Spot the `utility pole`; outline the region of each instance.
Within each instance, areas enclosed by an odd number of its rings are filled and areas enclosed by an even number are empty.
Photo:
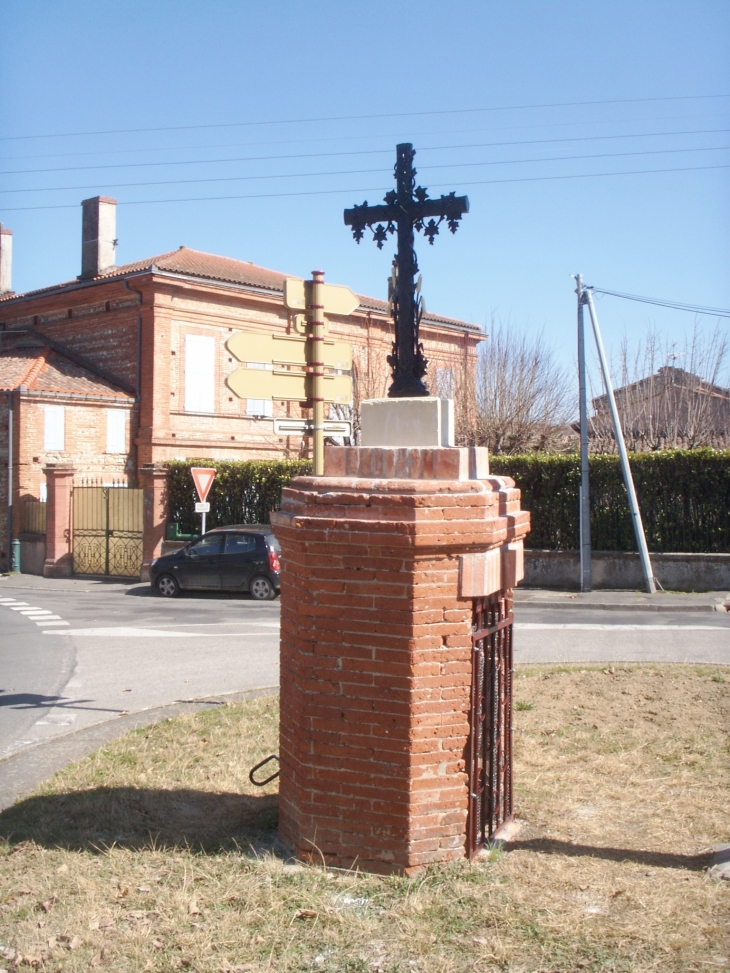
[[[587,414],[587,394],[585,349],[584,316],[583,310],[586,299],[581,275],[573,275],[576,282],[578,350],[579,391],[580,443],[581,478],[579,504],[580,587],[581,592],[590,592],[592,588],[591,546],[590,529],[590,503]]]
[[[653,594],[656,590],[650,559],[632,476],[611,380],[591,292],[591,288],[583,288],[585,302],[588,306],[614,428],[615,435],[619,452],[623,477],[627,493],[635,536],[647,592]]]

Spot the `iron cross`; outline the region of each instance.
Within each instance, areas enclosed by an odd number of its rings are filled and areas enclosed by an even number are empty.
[[[423,311],[423,301],[417,295],[416,276],[418,265],[414,245],[414,230],[422,231],[432,245],[443,220],[454,234],[461,218],[469,209],[467,196],[457,197],[454,193],[431,200],[425,188],[415,186],[416,171],[413,165],[415,151],[411,143],[398,144],[395,170],[396,190],[391,190],[384,198],[385,205],[368,205],[367,201],[344,211],[344,223],[351,227],[355,239],[359,244],[367,227],[373,230],[374,240],[381,250],[388,234],[397,233],[398,248],[394,263],[394,283],[390,296],[395,324],[395,337],[392,354],[386,358],[392,370],[393,381],[388,392],[389,397],[424,396],[430,395],[422,380],[428,368],[419,337],[419,326]]]

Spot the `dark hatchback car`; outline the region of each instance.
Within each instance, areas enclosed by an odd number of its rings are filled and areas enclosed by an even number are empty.
[[[153,560],[150,567],[150,583],[164,597],[174,597],[185,589],[250,592],[253,598],[259,600],[273,599],[280,588],[280,547],[269,526],[232,525],[214,529],[175,552]]]

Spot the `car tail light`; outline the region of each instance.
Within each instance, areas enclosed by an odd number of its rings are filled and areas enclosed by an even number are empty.
[[[276,552],[271,549],[268,554],[269,563],[269,567],[271,571],[276,572],[280,572],[281,568],[280,560]]]

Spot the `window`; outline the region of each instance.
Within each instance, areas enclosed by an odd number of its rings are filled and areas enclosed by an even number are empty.
[[[190,551],[197,555],[210,555],[219,554],[221,551],[224,534],[211,534],[206,536],[191,546]]]
[[[185,410],[191,412],[204,412],[213,413],[215,409],[215,338],[195,335],[186,335],[185,346]]]
[[[273,401],[269,399],[246,399],[246,414],[250,416],[263,417],[273,417]],[[273,370],[273,365],[269,364],[248,362],[247,367],[251,369],[264,369]]]
[[[65,447],[65,410],[63,406],[48,405],[44,407],[44,450],[49,451],[64,451]]]
[[[106,409],[106,416],[107,423],[106,428],[106,453],[126,453],[126,412],[119,409]]]
[[[42,504],[47,502],[47,481],[44,479],[39,485],[39,500]]]
[[[245,554],[255,551],[256,547],[256,539],[253,535],[239,534],[230,534],[226,536],[225,550],[225,554]]]

